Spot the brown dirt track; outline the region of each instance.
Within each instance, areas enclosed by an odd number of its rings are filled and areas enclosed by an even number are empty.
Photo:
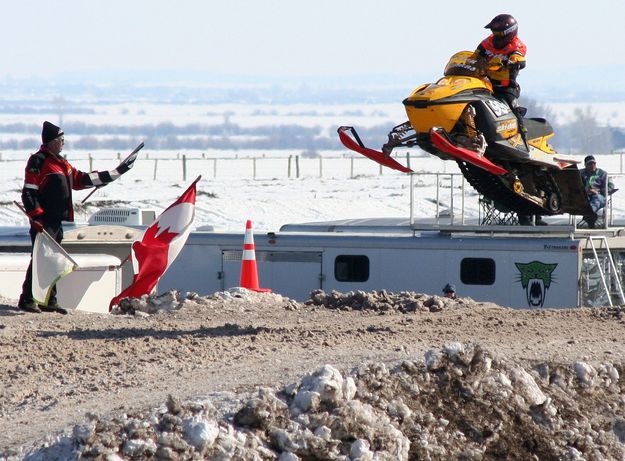
[[[371,362],[398,363],[405,360],[422,361],[425,351],[453,342],[475,343],[495,357],[522,364],[528,369],[537,363],[568,366],[580,360],[593,365],[609,363],[619,368],[625,363],[625,321],[618,310],[603,309],[515,310],[465,299],[452,300],[415,294],[373,296],[365,306],[353,298],[327,307],[300,304],[272,294],[252,294],[239,298],[228,299],[201,297],[185,301],[179,309],[152,315],[102,315],[73,312],[66,316],[48,313],[36,314],[19,312],[11,301],[0,299],[0,420],[1,436],[0,457],[19,457],[25,447],[39,446],[42,440],[85,420],[85,414],[107,415],[133,412],[161,405],[170,394],[181,400],[227,392],[246,396],[260,385],[278,389],[327,363],[346,373],[355,367]]]

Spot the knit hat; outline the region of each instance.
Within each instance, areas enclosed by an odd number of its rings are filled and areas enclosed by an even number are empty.
[[[56,139],[64,134],[63,130],[59,127],[45,120],[43,124],[42,135],[42,141],[44,145]]]
[[[584,158],[584,164],[587,164],[592,162],[596,163],[595,157],[593,155],[589,155]]]
[[[447,283],[449,284],[446,284],[442,291],[444,292],[442,293],[456,292],[455,286],[453,284]]]

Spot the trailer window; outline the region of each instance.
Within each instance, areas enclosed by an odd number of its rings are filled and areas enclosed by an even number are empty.
[[[343,282],[366,282],[369,278],[369,258],[364,255],[339,255],[335,260],[334,272],[335,274],[335,280]]]
[[[460,277],[463,284],[470,285],[492,285],[495,281],[495,260],[488,258],[465,258],[461,260]]]

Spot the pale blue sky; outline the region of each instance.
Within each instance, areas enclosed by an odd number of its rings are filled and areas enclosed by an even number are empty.
[[[463,49],[473,49],[488,32],[482,27],[497,13],[510,12],[519,20],[521,37],[528,46],[528,71],[559,70],[581,65],[614,65],[623,63],[625,4],[624,0],[554,0],[479,1],[361,0],[177,0],[3,0],[3,25],[0,31],[5,57],[0,77],[52,76],[66,72],[153,69],[201,70],[219,73],[271,76],[378,74],[410,74],[440,70],[453,52]]]

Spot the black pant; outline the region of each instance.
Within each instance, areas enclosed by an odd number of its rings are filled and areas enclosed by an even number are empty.
[[[19,304],[26,303],[33,303],[32,286],[32,249],[31,251],[31,258],[22,287],[22,293],[20,297]],[[63,237],[63,229],[60,221],[53,222],[44,222],[43,225],[46,232],[60,244]],[[57,303],[57,293],[56,284],[52,286],[48,303],[49,305],[53,305]],[[31,227],[29,233],[33,247],[38,232]]]

